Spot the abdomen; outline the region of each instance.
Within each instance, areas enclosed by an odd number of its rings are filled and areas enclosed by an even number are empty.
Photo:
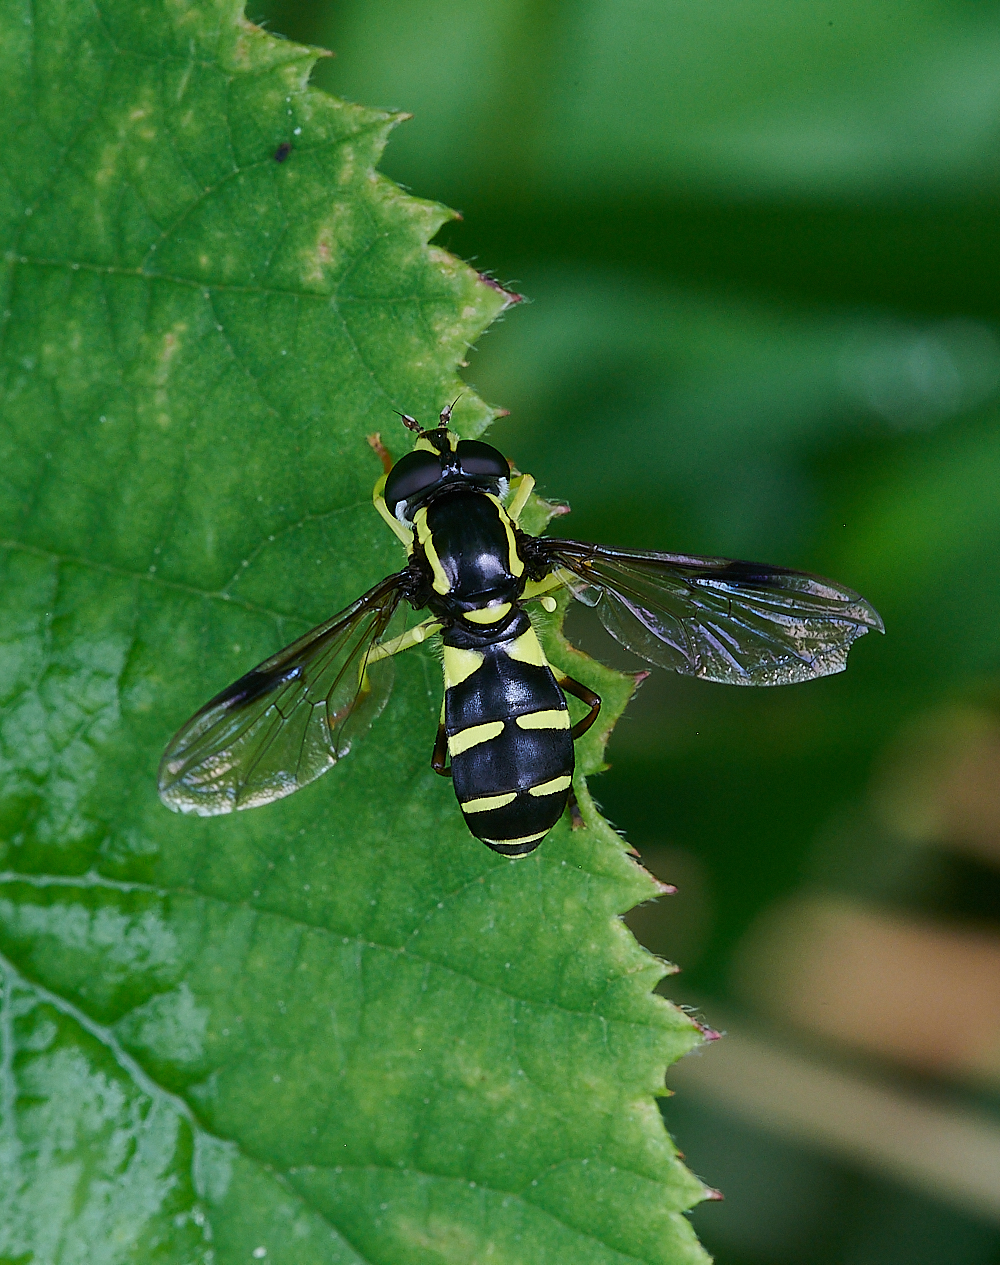
[[[574,756],[568,708],[527,616],[521,611],[500,640],[482,640],[458,626],[444,632],[445,722],[455,791],[470,831],[492,849],[515,857],[533,851],[565,811],[572,779]]]

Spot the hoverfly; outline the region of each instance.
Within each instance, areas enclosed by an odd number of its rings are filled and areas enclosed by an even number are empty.
[[[632,551],[525,533],[517,524],[535,482],[529,474],[511,481],[511,466],[496,448],[450,431],[451,405],[434,428],[422,429],[414,418],[400,413],[406,426],[419,434],[413,450],[394,463],[374,486],[374,507],[407,550],[408,562],[346,608],[234,682],[197,711],[168,744],[159,769],[160,799],[174,811],[210,816],[255,807],[286,796],[316,779],[345,755],[383,708],[389,693],[391,657],[439,633],[443,643],[444,699],[431,762],[435,772],[450,777],[470,832],[500,854],[522,857],[537,848],[568,806],[574,767],[574,743],[597,719],[601,698],[548,663],[526,609],[532,601],[554,611],[553,593],[563,587],[595,610],[614,639],[654,665],[719,683],[777,686],[843,671],[851,643],[870,629],[884,630],[878,612],[856,593],[828,580],[776,566],[675,554]],[[402,602],[431,614],[407,632],[386,636]],[[581,699],[590,711],[574,725],[570,722],[566,694]]]

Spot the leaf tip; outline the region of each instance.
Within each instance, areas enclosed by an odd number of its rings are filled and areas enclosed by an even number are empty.
[[[502,295],[505,300],[505,307],[510,307],[525,301],[525,296],[509,289],[487,274],[480,272],[478,274],[480,281]],[[461,220],[462,216],[456,213],[456,218]]]

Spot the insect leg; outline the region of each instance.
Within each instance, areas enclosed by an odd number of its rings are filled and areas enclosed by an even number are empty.
[[[447,736],[444,719],[444,701],[443,699],[441,714],[431,761],[432,769],[441,776],[452,777],[452,769],[447,764]]]
[[[368,668],[375,663],[420,644],[429,636],[437,632],[443,626],[433,618],[429,618],[388,642],[374,644],[359,665],[359,688],[363,693],[371,689],[367,675]]]
[[[366,667],[379,660],[387,658],[420,644],[428,637],[439,631],[443,624],[431,616],[399,636],[386,642],[373,645],[366,659]]]
[[[589,688],[570,677],[556,674],[557,683],[564,692],[571,694],[581,700],[591,709],[589,713],[573,726],[571,732],[574,740],[582,736],[593,724],[596,720],[601,707],[601,697]]]
[[[529,474],[522,474],[517,490],[507,509],[507,513],[516,525],[535,483],[534,477]]]

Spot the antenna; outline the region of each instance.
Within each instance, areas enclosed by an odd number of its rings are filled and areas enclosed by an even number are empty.
[[[451,420],[452,410],[465,393],[464,390],[452,403],[448,405],[441,411],[439,419],[439,428],[446,428]]]
[[[422,428],[415,418],[411,416],[394,409],[392,411],[396,413],[401,419],[406,427],[410,430],[418,433],[422,431]]]

